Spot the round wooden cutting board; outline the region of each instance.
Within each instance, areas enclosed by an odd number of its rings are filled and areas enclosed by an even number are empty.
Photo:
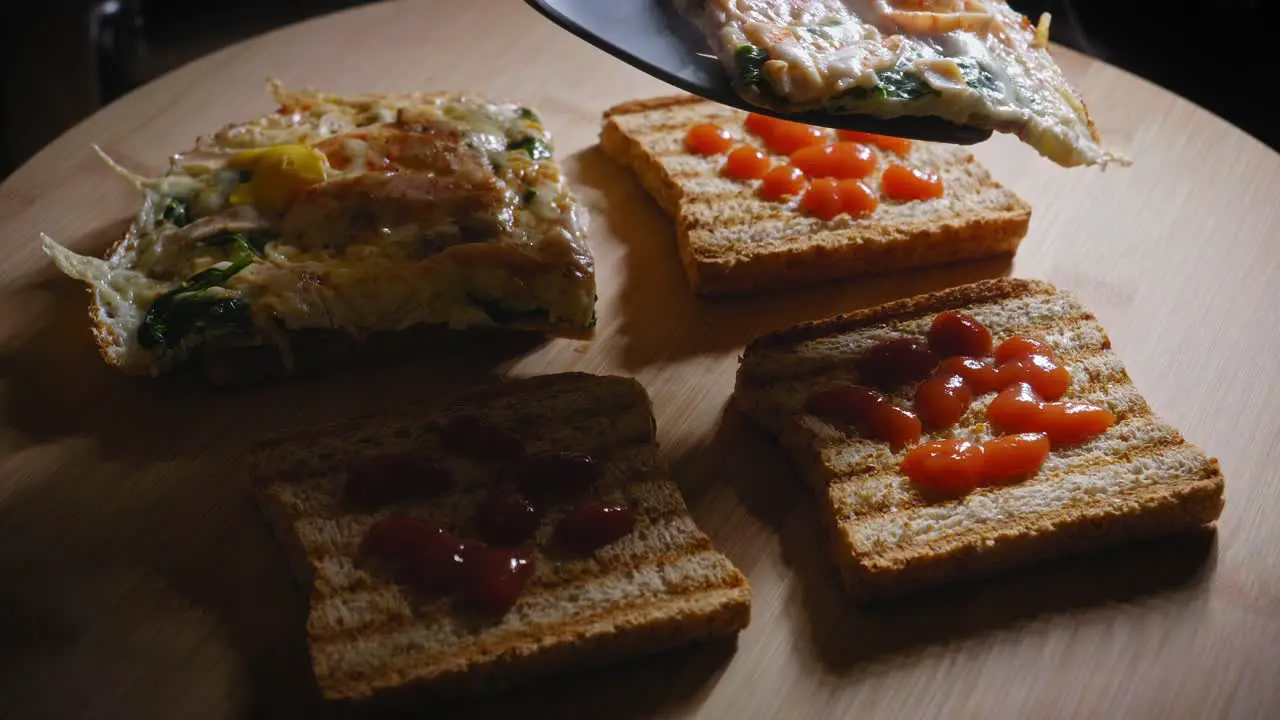
[[[333,711],[317,698],[304,643],[305,603],[280,552],[241,484],[240,456],[247,444],[274,429],[400,407],[479,376],[576,370],[636,376],[653,396],[661,443],[697,520],[752,583],[754,617],[735,645],[700,647],[550,681],[516,692],[439,709],[450,716],[953,717],[1263,717],[1280,712],[1280,494],[1275,487],[1280,435],[1280,253],[1276,249],[1280,157],[1227,123],[1135,77],[1062,49],[1055,54],[1089,102],[1105,140],[1135,158],[1133,168],[1064,170],[1007,136],[973,148],[997,179],[1033,204],[1032,227],[1015,261],[986,261],[736,300],[699,300],[688,290],[675,253],[673,224],[626,171],[607,160],[595,145],[603,109],[624,100],[671,93],[671,89],[561,31],[519,2],[384,2],[304,23],[208,56],[126,96],[65,134],[0,185],[0,664],[0,712],[16,717],[162,718],[315,717]],[[557,155],[592,216],[591,246],[597,262],[600,325],[594,341],[418,354],[249,391],[220,392],[177,381],[127,381],[102,364],[88,334],[84,288],[58,275],[38,245],[42,231],[80,251],[102,251],[134,213],[136,194],[93,155],[92,142],[127,166],[155,171],[202,132],[271,110],[266,77],[340,93],[459,88],[532,104],[556,136]],[[743,344],[765,330],[1000,274],[1042,278],[1077,294],[1100,318],[1132,377],[1155,411],[1220,460],[1227,479],[1227,507],[1216,530],[1090,555],[869,608],[848,603],[826,556],[816,506],[767,438],[725,410]]]

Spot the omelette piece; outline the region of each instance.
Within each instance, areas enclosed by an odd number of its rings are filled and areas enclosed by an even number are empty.
[[[191,150],[173,156],[164,176],[146,179],[102,157],[142,191],[142,206],[129,231],[102,259],[77,254],[45,236],[44,247],[60,271],[89,285],[95,334],[105,361],[129,374],[157,375],[221,348],[273,347],[286,371],[294,365],[291,337],[311,331],[330,331],[353,338],[426,326],[460,329],[499,327],[575,337],[589,336],[595,321],[595,266],[586,241],[587,217],[553,157],[553,140],[532,108],[456,93],[409,93],[345,97],[308,90],[292,91],[273,80],[269,87],[280,108],[274,113],[200,137]]]
[[[680,11],[700,27],[728,72],[737,92],[748,102],[780,112],[818,111],[879,117],[930,116],[967,126],[1014,134],[1045,157],[1065,167],[1130,163],[1126,158],[1103,148],[1085,105],[1048,52],[1049,14],[1044,14],[1036,26],[1002,0],[675,0]]]

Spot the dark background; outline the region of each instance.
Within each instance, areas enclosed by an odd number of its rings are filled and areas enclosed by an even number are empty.
[[[280,26],[371,0],[223,0],[197,4],[182,0],[7,0],[0,11],[0,160],[0,178],[8,175],[48,142],[104,104],[144,82],[211,51]],[[1053,12],[1052,39],[1140,75],[1220,115],[1273,148],[1280,148],[1280,126],[1264,112],[1280,91],[1280,34],[1274,3],[1257,0],[1208,0],[1156,3],[1128,0],[1012,0],[1011,5],[1033,18],[1043,11]],[[437,2],[492,2],[496,11],[519,0],[436,0]]]

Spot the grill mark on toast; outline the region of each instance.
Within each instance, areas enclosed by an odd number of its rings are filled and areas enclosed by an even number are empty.
[[[356,456],[360,453],[351,453],[331,462],[303,467],[288,467],[283,461],[279,471],[265,475],[260,482],[267,494],[276,496],[280,493],[273,488],[284,488],[284,492],[294,497],[313,497],[314,503],[306,506],[294,520],[301,521],[310,519],[331,520],[372,513],[356,512],[338,502],[334,490],[340,487],[343,474],[333,469],[332,463]],[[633,483],[651,481],[654,468],[650,467],[651,462],[657,460],[657,452],[648,441],[622,437],[617,439],[623,444],[613,445],[606,451],[599,452],[597,457],[602,467],[621,466],[618,480],[597,486],[604,489],[626,486]],[[475,486],[469,494],[479,494],[491,487],[490,482]]]
[[[467,637],[460,644],[468,645],[470,653],[476,653],[503,649],[525,642],[530,635],[549,637],[574,626],[582,626],[598,620],[670,603],[688,603],[700,597],[743,587],[740,577],[731,571],[714,578],[701,578],[685,587],[677,587],[663,596],[634,598],[601,607],[593,612],[536,623],[521,623],[519,627],[493,637]],[[343,632],[326,635],[312,635],[310,639],[313,653],[330,646],[347,644],[357,639],[364,644],[381,644],[423,624],[415,618],[412,622],[385,623],[350,632]],[[449,645],[409,658],[401,658],[401,666],[424,667],[438,664],[440,660],[457,652],[458,643]],[[340,673],[345,677],[354,678],[368,676],[357,672]]]
[[[901,534],[893,539],[893,546],[905,553],[974,533],[984,528],[1003,526],[1009,523],[1006,511],[1019,512],[1019,505],[1025,504],[1027,490],[1020,485],[1012,485],[1002,494],[990,496],[992,502],[1003,505],[998,516],[968,517],[962,528],[944,528],[915,531],[909,525],[918,518],[926,524],[930,521],[924,516],[947,508],[918,507],[903,511],[870,516],[859,521],[841,525],[841,531],[854,535],[900,525],[903,529]],[[1104,500],[1109,504],[1119,503],[1135,494],[1143,494],[1155,487],[1160,495],[1176,494],[1179,488],[1220,475],[1216,466],[1205,457],[1202,466],[1195,469],[1194,476],[1189,478],[1169,473],[1161,473],[1156,481],[1124,487],[1108,484],[1115,492],[1099,494],[1086,493],[1088,497],[1068,497],[1065,501],[1052,503],[1050,507],[1033,509],[1019,514],[1019,525],[1024,524],[1025,518],[1044,513],[1051,514],[1097,506]],[[1151,457],[1167,458],[1173,461],[1196,459],[1199,450],[1186,442],[1157,453],[1108,464],[1102,470],[1139,468],[1141,461]],[[1096,477],[1092,474],[1072,473],[1059,475],[1058,481]],[[974,507],[955,507],[955,513],[972,515]],[[874,556],[884,554],[878,550],[860,553],[855,550],[854,554]],[[1014,492],[1021,492],[1023,497],[1016,496]]]
[[[326,696],[353,697],[368,694],[370,684],[375,692],[383,687],[410,682],[424,682],[464,673],[467,665],[482,664],[491,659],[501,658],[505,652],[528,642],[528,637],[518,636],[488,643],[470,651],[482,656],[462,665],[445,663],[451,653],[425,652],[401,656],[399,665],[407,670],[399,682],[375,682],[374,678],[381,668],[364,671],[344,671],[324,672],[314,659],[313,664],[318,682]],[[612,615],[639,613],[660,618],[682,609],[687,617],[691,607],[698,611],[685,624],[688,629],[681,635],[688,640],[712,635],[723,628],[707,627],[702,622],[735,605],[742,606],[746,604],[741,594],[746,588],[733,587],[711,590],[681,597],[649,601],[580,618],[583,629],[607,619]],[[599,631],[579,638],[614,638],[624,642],[615,632]],[[623,633],[642,633],[645,627],[641,624],[624,626]],[[325,646],[312,643],[312,654],[315,659],[317,648],[324,650]],[[721,616],[721,623],[728,619]]]
[[[729,200],[740,198],[756,199],[754,189],[748,186],[737,188],[726,188],[699,195],[698,199],[702,204],[711,205],[721,204]],[[679,214],[679,221],[683,229],[699,229],[710,223],[704,223],[696,216],[690,212],[691,204],[689,200],[685,200]],[[779,215],[786,213],[780,207],[777,211]],[[731,218],[723,218],[728,221]],[[715,226],[719,228],[719,222]]]
[[[700,159],[709,159],[692,155],[686,151],[682,150],[660,151],[656,151],[646,150],[647,154],[656,162],[661,163],[665,160],[677,158]],[[681,177],[707,177],[706,172],[698,172],[680,176]],[[672,177],[678,177],[673,174]],[[742,143],[735,143],[737,145]]]
[[[897,474],[896,466],[902,460],[896,456],[892,456],[893,469],[881,469],[881,465],[870,460],[845,470],[839,471],[823,481],[823,487],[836,487],[846,485],[855,480],[864,480],[881,477],[887,475]],[[1145,404],[1131,409],[1122,409],[1114,413],[1116,420],[1114,427],[1118,427],[1132,420],[1147,420],[1158,425],[1149,407]],[[824,444],[817,449],[818,455],[825,456],[835,452],[842,448],[846,448],[852,443],[836,441]],[[939,439],[943,436],[927,436],[922,440]],[[1054,452],[1063,452],[1060,448]],[[1099,438],[1106,438],[1105,434]]]
[[[1124,456],[1118,459],[1109,455],[1098,457],[1084,455],[1079,462],[1067,464],[1048,474],[1041,472],[1030,478],[1019,482],[1019,486],[1032,486],[1054,482],[1062,475],[1076,475],[1120,464],[1130,460],[1151,457],[1186,444],[1183,438],[1175,435],[1162,437],[1125,451]],[[834,513],[836,522],[843,526],[874,517],[889,517],[936,504],[927,502],[913,493],[905,503],[886,502],[874,503],[860,503],[856,510]],[[895,469],[870,474],[842,476],[831,484],[832,489],[858,482],[867,482],[901,474]],[[980,488],[974,495],[993,495],[999,493],[1002,487]],[[829,498],[833,511],[837,504],[834,492],[829,492]]]
[[[822,320],[804,322],[791,327],[768,333],[752,341],[744,350],[744,363],[754,351],[793,344],[830,335],[849,333],[893,321],[916,318],[950,309],[959,309],[980,304],[995,304],[1000,301],[1025,298],[1041,298],[1059,296],[1060,292],[1047,283],[1041,281],[1005,278],[980,282],[927,295],[892,302]]]
[[[778,386],[800,385],[802,381],[810,380],[815,386],[829,375],[833,381],[845,376],[839,369],[852,366],[853,355],[838,357],[834,354],[820,363],[797,368],[792,373],[772,375],[757,382],[742,382],[736,392],[758,394],[769,402],[777,395],[776,390]],[[1110,353],[1109,343],[1089,345],[1073,351],[1055,353],[1061,365],[1069,369]],[[1078,396],[1081,391],[1097,389],[1112,381],[1117,386],[1132,384],[1127,374],[1116,373],[1102,378],[1096,378],[1085,384],[1073,383],[1065,399]],[[915,384],[907,386],[907,391],[899,390],[887,394],[898,403],[909,402],[915,390]],[[1005,335],[1032,334],[1028,328],[1017,327]],[[758,389],[752,386],[766,386],[770,389]]]
[[[762,208],[760,214],[746,214],[720,217],[708,222],[694,219],[686,219],[685,228],[689,230],[706,230],[718,233],[730,233],[740,228],[755,226],[765,222],[777,222],[780,230],[777,242],[785,242],[794,238],[811,234],[807,228],[798,227],[787,230],[787,226],[798,222],[812,221],[819,225],[815,232],[829,231],[833,229],[832,224],[807,218],[798,217],[793,213],[780,206],[776,208]],[[720,203],[733,198],[732,194],[718,194],[711,197],[710,205]],[[749,197],[756,200],[754,192]]]
[[[1126,378],[1122,380],[1117,380],[1110,378],[1097,379],[1092,381],[1073,385],[1063,397],[1062,401],[1078,401],[1082,398],[1097,394],[1104,394],[1111,391],[1130,390],[1137,394],[1135,386]],[[1135,409],[1126,411],[1127,416],[1146,414],[1139,410]],[[1117,422],[1122,416],[1117,412]],[[1145,400],[1141,406],[1146,407]]]
[[[523,404],[519,398],[514,398],[510,385],[521,384],[520,398],[535,399],[541,396],[555,397],[561,395],[575,397],[579,406],[611,409],[615,404],[635,408],[648,408],[648,399],[641,388],[628,387],[625,378],[571,372],[500,381],[478,388],[449,395],[436,402],[420,403],[387,416],[362,415],[310,427],[305,425],[283,430],[254,444],[250,449],[249,455],[260,453],[275,454],[280,446],[312,442],[318,437],[343,437],[349,430],[396,424],[431,425],[465,407],[472,411],[487,412],[517,409]],[[599,390],[594,393],[586,393],[581,386],[584,380],[599,384]],[[606,391],[605,385],[613,386]]]
[[[608,108],[602,113],[602,117],[606,119],[622,117],[671,108],[713,104],[708,100],[699,96],[685,93],[648,98],[627,101]]]
[[[630,392],[611,392],[602,390],[597,397],[588,397],[579,392],[568,392],[560,394],[554,392],[532,393],[531,401],[571,398],[576,402],[568,403],[556,412],[522,411],[523,404],[502,395],[488,397],[489,393],[465,394],[437,403],[418,404],[384,416],[360,416],[326,424],[316,428],[298,428],[284,431],[253,445],[249,454],[271,456],[280,454],[280,447],[313,443],[317,440],[342,440],[354,432],[358,434],[373,433],[379,438],[398,437],[396,431],[408,428],[413,436],[432,435],[449,419],[459,414],[510,415],[514,424],[515,419],[544,418],[554,417],[558,420],[589,419],[613,416],[648,409],[647,399]],[[524,381],[508,380],[501,385]]]
[[[805,360],[802,365],[781,371],[755,376],[751,375],[752,356],[744,356],[740,372],[739,391],[751,391],[755,385],[770,385],[818,376],[851,364],[855,356],[848,353],[835,353],[816,355],[793,352],[793,356]],[[1009,327],[996,338],[996,342],[1013,335],[1025,335],[1033,337],[1044,337],[1057,333],[1078,332],[1099,329],[1091,314],[1085,312],[1066,316],[1053,324],[1021,324]],[[1065,365],[1081,362],[1111,349],[1109,341],[1102,332],[1103,338],[1102,343],[1055,353]],[[895,322],[909,322],[923,319],[941,312],[930,309],[908,317],[896,318]],[[879,324],[856,331],[844,331],[837,335],[850,335],[858,332],[879,331],[898,334],[888,328]],[[770,359],[771,364],[780,364],[785,359],[789,359],[786,354],[780,353]]]
[[[596,560],[604,574],[596,578],[609,576],[616,570],[624,570],[648,559],[656,553],[662,553],[666,556],[680,557],[690,554],[691,550],[711,548],[710,539],[689,519],[687,528],[679,528],[675,521],[688,518],[687,510],[675,509],[668,512],[649,516],[645,525],[637,527],[636,533],[666,525],[682,532],[681,541],[668,545],[657,544],[640,548],[636,554],[610,558],[610,553]],[[362,538],[347,538],[341,548],[325,553],[319,545],[309,545],[299,538],[299,542],[310,559],[317,580],[323,579],[333,592],[343,592],[356,585],[387,583],[359,565],[358,547]],[[351,561],[358,581],[349,585],[334,582],[321,568],[322,563],[336,561]],[[536,582],[529,585],[530,589],[556,587],[570,580],[559,582]],[[570,562],[583,563],[587,558],[576,558]],[[539,554],[539,561],[547,562],[545,555]]]
[[[700,169],[674,169],[668,166],[663,166],[665,173],[670,179],[678,181],[685,180],[719,178],[718,169],[715,175],[709,176]],[[704,199],[712,196],[704,194],[690,196],[687,188],[682,187],[682,194],[681,213],[688,216],[695,206],[701,204],[712,204]],[[744,183],[733,188],[725,188],[719,197],[748,197],[755,198],[754,192],[755,188],[751,185]]]
[[[1108,442],[1121,432],[1130,432],[1146,428],[1162,430],[1177,433],[1156,420],[1147,407],[1142,407],[1117,416],[1117,421],[1107,433],[1094,440],[1078,445],[1055,449],[1049,459],[1079,454],[1090,451],[1082,449]],[[829,480],[824,482],[824,487],[836,487],[846,485],[855,480],[868,480],[898,473],[897,466],[904,454],[891,456],[891,464],[868,461],[846,468],[834,469]],[[849,445],[840,443],[834,443],[820,447],[819,453],[825,457]],[[926,435],[923,441],[946,438],[940,435]]]
[[[356,447],[353,440],[338,441],[328,438],[277,447],[270,456],[263,454],[250,460],[259,466],[254,481],[259,484],[298,484],[334,475],[334,465],[369,454],[406,451],[440,455],[437,445],[438,431],[410,439],[396,439],[383,442],[372,441]],[[653,439],[651,430],[617,424],[609,426],[619,431],[617,435],[601,436],[592,426],[608,422],[610,415],[568,419],[552,436],[544,433],[526,438],[527,447],[557,450],[562,443],[554,441],[559,437],[577,434],[598,437],[588,446],[577,446],[579,450],[595,455],[602,464],[610,462],[611,457],[645,445]],[[332,452],[328,444],[344,447],[342,451]],[[310,448],[303,455],[302,447]]]
[[[294,523],[309,523],[314,520],[323,523],[336,523],[340,520],[352,518],[364,518],[370,522],[381,515],[353,511],[336,500],[331,493],[315,488],[306,488],[306,495],[321,498],[325,503],[312,502],[293,518]],[[619,482],[600,484],[595,488],[601,497],[621,493],[626,496],[626,489],[639,484],[659,484],[660,480],[654,477],[653,471],[637,469]],[[666,519],[669,515],[688,510],[680,502],[680,507],[673,506],[669,509],[656,509],[648,514],[641,508],[640,516],[651,516],[655,519]],[[478,502],[493,486],[487,483],[466,491],[459,491],[457,495],[469,497]],[[294,484],[283,483],[273,487],[298,487]],[[397,510],[406,510],[407,503],[398,503]],[[286,505],[294,505],[291,501],[275,500]],[[418,503],[430,503],[430,498],[426,498]],[[628,501],[628,505],[636,505],[635,501]],[[311,482],[319,482],[318,478]],[[274,492],[269,488],[268,493]]]
[[[943,534],[923,542],[909,540],[899,545],[897,549],[889,553],[874,552],[865,554],[855,553],[853,557],[865,569],[867,560],[882,560],[891,557],[902,557],[919,560],[944,561],[949,553],[944,549],[960,540],[980,537],[982,531],[1005,523],[999,520],[970,524],[957,534]],[[1111,497],[1118,503],[1143,504],[1138,500],[1144,497],[1155,496],[1166,502],[1182,503],[1194,500],[1202,492],[1201,485],[1222,477],[1219,468],[1212,464],[1207,464],[1192,477],[1177,480],[1177,491],[1169,492],[1174,483],[1160,483],[1133,487]],[[1075,513],[1083,517],[1072,518],[1066,525],[1091,522],[1090,513],[1102,507],[1095,500],[1084,504],[1071,506]],[[1059,507],[1032,512],[1019,518],[1027,525],[1035,525],[1037,521],[1051,518],[1062,513],[1064,508]],[[973,544],[965,541],[962,546]]]
[[[667,139],[685,134],[691,124],[689,116],[651,121],[631,127],[619,127],[625,133],[642,146],[650,142]],[[689,155],[688,151],[673,154]]]
[[[738,243],[747,248],[793,249],[800,244],[819,244],[828,248],[841,247],[848,252],[858,252],[869,258],[888,261],[894,258],[894,253],[917,252],[926,244],[946,249],[946,244],[933,233],[935,222],[905,217],[893,217],[877,214],[862,218],[836,221],[824,221],[781,204],[764,204],[751,188],[744,188],[749,192],[729,194],[708,191],[686,200],[681,217],[684,222],[682,229],[696,245],[715,248]],[[697,201],[708,197],[712,199],[706,203],[709,208],[729,202],[753,203],[753,207],[731,215],[716,214],[719,210],[702,210]],[[876,235],[894,227],[896,233],[890,240],[876,240]],[[882,202],[880,206],[886,213],[894,210],[899,204]],[[1006,210],[990,209],[992,215],[1006,214]]]
[[[318,487],[306,487],[301,490],[316,501],[294,512],[291,522],[297,527],[305,526],[311,529],[307,536],[342,534],[336,539],[350,551],[369,525],[384,515],[404,511],[420,516],[429,521],[443,521],[457,529],[470,525],[465,518],[442,517],[460,509],[469,515],[494,486],[486,483],[452,491],[455,505],[441,508],[436,499],[428,498],[412,503],[403,503],[371,513],[351,511],[337,503],[333,496],[339,485],[327,479],[313,481]],[[594,496],[602,498],[621,496],[632,508],[639,519],[648,519],[654,522],[663,521],[688,510],[676,486],[647,466],[636,465],[626,469],[616,477],[602,480],[595,487]],[[571,504],[555,503],[544,508],[550,518],[555,518],[568,509]],[[306,545],[313,552],[321,552],[333,545],[316,543]],[[296,486],[279,485],[268,487],[268,494],[279,488],[294,490]],[[332,529],[328,526],[345,526],[345,529]]]
[[[670,548],[668,552],[649,554],[612,567],[602,568],[603,572],[584,577],[566,578],[551,582],[530,582],[521,599],[533,600],[557,592],[589,587],[619,579],[630,574],[714,553],[708,538],[691,538],[687,544]],[[418,598],[385,581],[375,581],[369,591],[357,593],[345,592],[314,600],[315,611],[323,610],[331,603],[348,604],[362,596],[367,600],[378,598],[393,598],[399,595],[407,595],[408,612],[397,614],[402,618],[410,618],[404,625],[414,625],[430,619],[430,612],[419,614],[414,608],[446,607],[453,598]],[[367,636],[370,629],[376,629],[385,617],[378,615],[372,618],[372,622],[339,628],[316,627],[313,632],[322,638]],[[725,579],[732,579],[732,573],[725,573]]]

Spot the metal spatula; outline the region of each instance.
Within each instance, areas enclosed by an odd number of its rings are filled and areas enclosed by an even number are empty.
[[[992,131],[967,127],[930,117],[875,118],[863,115],[814,112],[778,114],[747,102],[735,92],[721,62],[712,55],[701,32],[672,8],[669,0],[526,0],[527,4],[561,27],[615,57],[647,73],[688,92],[728,106],[814,125],[953,144],[974,144],[990,137]]]

